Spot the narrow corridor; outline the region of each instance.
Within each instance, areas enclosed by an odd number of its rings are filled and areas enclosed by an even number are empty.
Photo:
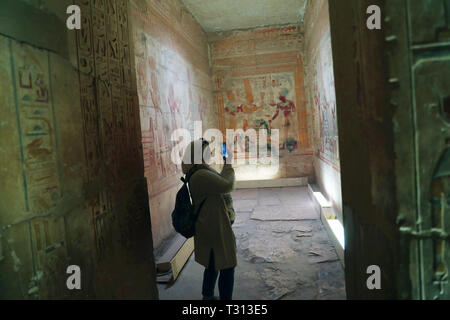
[[[300,300],[319,299],[345,299],[345,284],[343,267],[311,201],[306,187],[290,187],[284,188],[250,189],[237,190],[233,194],[234,204],[236,212],[236,220],[233,226],[237,241],[238,264],[235,279],[234,300],[266,300],[289,299]],[[201,299],[201,291],[203,267],[196,263],[193,254],[174,284],[169,288],[164,284],[158,284],[160,299],[174,299],[179,300]]]
[[[237,263],[234,299],[361,299],[450,300],[450,22],[450,0],[213,0],[0,0],[0,300],[201,299],[203,269],[191,254],[195,239],[181,236],[192,227],[187,192],[176,201],[188,163],[182,162],[189,143],[200,141],[203,152],[208,141],[211,152],[195,158],[189,164],[206,164],[221,172],[224,157],[229,165],[223,181],[200,181],[191,196],[206,195],[208,218],[232,212],[228,195],[234,182],[239,188],[234,194],[236,251],[228,220],[197,222],[197,256],[206,264],[211,243],[217,253],[223,244],[217,267],[230,270]],[[171,275],[178,279],[170,289],[156,282],[169,280]],[[177,229],[177,240],[169,243]]]

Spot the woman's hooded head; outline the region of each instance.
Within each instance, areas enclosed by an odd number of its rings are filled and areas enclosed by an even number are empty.
[[[209,142],[203,139],[199,139],[201,140],[196,140],[190,143],[185,150],[182,162],[182,170],[184,174],[188,173],[191,168],[195,165],[204,164],[209,164],[211,157],[211,152],[209,146]]]

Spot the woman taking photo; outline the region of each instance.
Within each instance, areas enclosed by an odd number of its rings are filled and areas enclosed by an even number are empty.
[[[194,240],[195,250],[195,261],[205,267],[203,279],[202,292],[203,300],[218,300],[213,294],[218,277],[220,300],[232,300],[234,281],[234,270],[237,264],[235,237],[231,226],[234,221],[234,210],[230,192],[234,190],[235,178],[235,173],[231,164],[232,152],[225,152],[229,155],[226,161],[220,174],[208,165],[212,156],[207,140],[201,139],[191,143],[187,148],[183,158],[182,169],[184,174],[192,173],[188,184],[194,206],[196,210],[200,209],[196,223]],[[195,157],[195,153],[201,151],[201,156]],[[195,159],[199,159],[197,165]]]

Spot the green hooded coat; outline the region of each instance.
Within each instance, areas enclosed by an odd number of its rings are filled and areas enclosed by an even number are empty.
[[[205,164],[192,175],[188,184],[196,211],[203,202],[195,227],[194,246],[195,244],[195,260],[204,267],[208,267],[211,250],[214,252],[215,270],[221,270],[231,268],[237,266],[236,247],[236,243],[234,234],[231,226],[234,219],[234,210],[230,192],[234,190],[235,180],[235,175],[234,170],[231,165],[225,164],[220,174],[212,168]],[[183,164],[183,172],[186,173],[194,166],[190,164]]]

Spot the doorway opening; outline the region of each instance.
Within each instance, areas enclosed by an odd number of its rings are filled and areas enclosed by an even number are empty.
[[[166,7],[149,2],[144,3],[153,20],[150,27],[143,17],[134,22],[137,80],[140,103],[145,168],[148,184],[153,237],[156,261],[167,253],[175,238],[170,216],[180,184],[180,166],[172,162],[172,152],[175,146],[170,134],[177,129],[186,129],[195,137],[195,122],[201,122],[201,134],[214,127],[220,130],[225,138],[227,130],[234,130],[236,157],[246,162],[234,165],[238,189],[233,193],[236,215],[234,230],[237,242],[238,266],[236,273],[236,298],[247,299],[346,299],[343,263],[344,241],[342,223],[342,203],[340,189],[340,166],[328,0],[266,1],[266,5],[232,0],[202,6],[202,1],[174,0]],[[202,267],[191,257],[172,286],[160,285],[159,292],[162,299],[191,299],[201,294]],[[258,163],[251,163],[250,144],[245,133],[251,130],[267,133],[272,154],[278,155],[277,169]],[[227,14],[230,10],[237,14]]]

